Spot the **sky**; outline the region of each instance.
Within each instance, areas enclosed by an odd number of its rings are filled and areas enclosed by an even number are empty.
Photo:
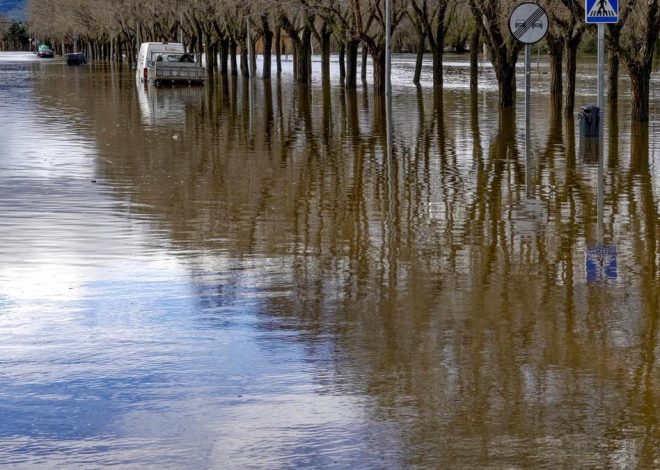
[[[0,0],[0,16],[8,16],[14,19],[24,19],[27,0]]]

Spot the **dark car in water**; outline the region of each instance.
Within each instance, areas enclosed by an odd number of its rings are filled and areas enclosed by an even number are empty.
[[[74,53],[70,53],[65,55],[67,65],[72,66],[83,65],[87,63],[87,60],[85,54],[81,52],[78,52]]]
[[[37,49],[37,56],[41,58],[53,58],[55,54],[54,53],[54,52],[49,46],[45,45],[39,45]]]

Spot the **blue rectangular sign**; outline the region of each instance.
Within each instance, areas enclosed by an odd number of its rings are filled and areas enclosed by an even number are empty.
[[[585,9],[587,23],[617,23],[619,19],[619,9],[618,0],[586,0]]]

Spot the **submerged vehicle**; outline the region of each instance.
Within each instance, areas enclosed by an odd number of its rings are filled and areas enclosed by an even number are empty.
[[[163,84],[202,84],[206,78],[206,74],[200,63],[196,62],[193,55],[186,53],[183,45],[179,43],[155,42],[142,43],[138,55],[136,71],[136,81],[141,82],[151,82],[157,86]]]
[[[54,55],[54,51],[47,45],[43,44],[38,46],[37,51],[37,56],[41,58],[53,58],[55,54]]]
[[[66,59],[67,65],[72,66],[83,65],[87,63],[87,60],[85,54],[81,52],[75,52],[77,53],[72,53],[66,54]]]

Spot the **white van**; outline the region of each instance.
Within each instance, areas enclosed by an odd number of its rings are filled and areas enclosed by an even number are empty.
[[[136,71],[136,82],[151,82],[157,85],[168,83],[203,83],[206,76],[199,63],[195,62],[193,56],[185,52],[183,44],[178,43],[154,42],[142,43],[138,55]]]

